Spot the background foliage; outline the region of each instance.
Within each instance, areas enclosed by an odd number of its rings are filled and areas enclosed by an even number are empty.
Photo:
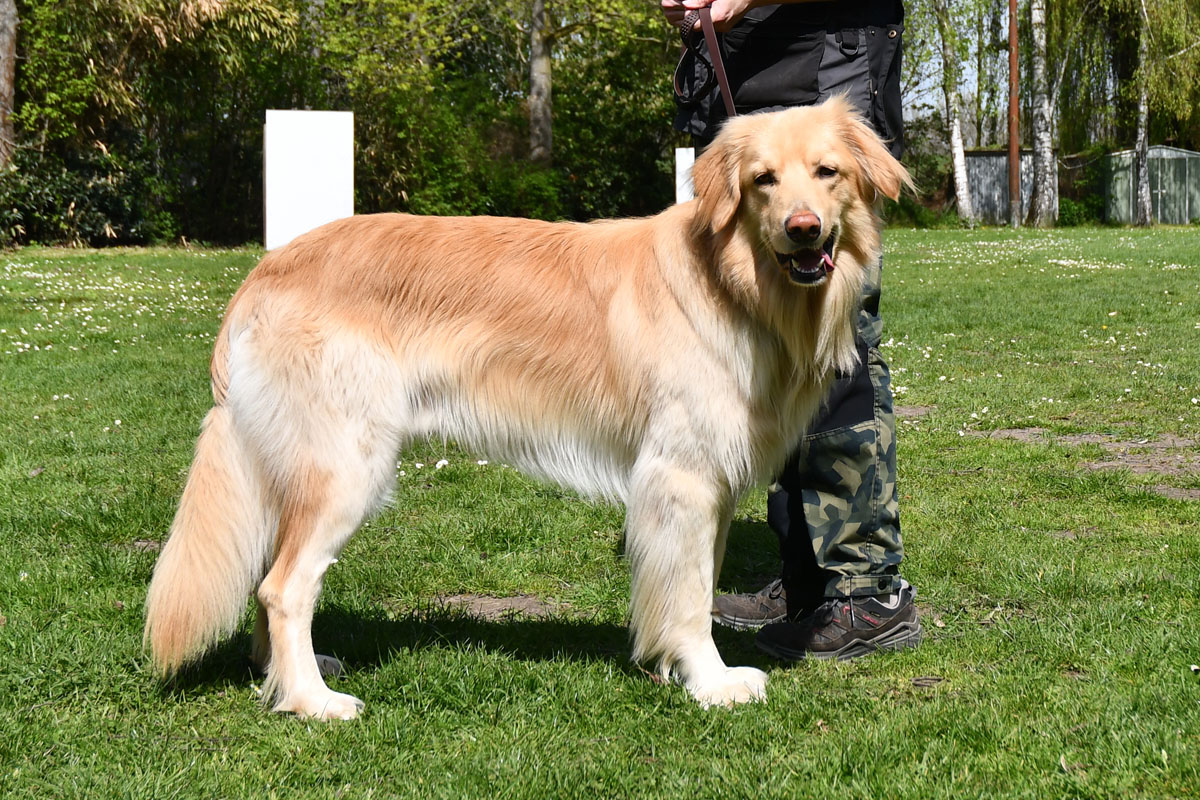
[[[654,0],[552,0],[546,4],[553,52],[554,154],[549,166],[529,161],[529,53],[531,0],[18,0],[19,26],[14,114],[16,157],[0,174],[0,240],[10,243],[135,243],[187,239],[229,244],[258,240],[262,227],[261,129],[266,108],[347,108],[356,114],[356,208],[361,212],[482,213],[577,219],[654,212],[671,201],[672,146],[685,142],[670,127],[673,110],[669,82],[678,47]],[[1136,80],[1149,82],[1152,141],[1199,148],[1200,53],[1186,0],[1063,0],[1049,6],[1050,62],[1054,64],[1059,154],[1132,146]],[[907,157],[922,194],[889,213],[915,224],[953,223],[938,40],[928,0],[908,0],[904,81],[909,124]],[[967,146],[992,147],[1003,144],[1007,70],[1003,4],[981,0],[947,0],[957,34]],[[1065,220],[1093,220],[1100,206],[1081,195],[1096,194],[1096,183],[1066,193]],[[1153,58],[1143,65],[1137,59],[1143,12],[1150,14]],[[1028,77],[1028,25],[1022,27],[1022,75]]]
[[[360,211],[402,210],[420,213],[506,214],[550,218],[581,218],[657,211],[670,201],[671,98],[667,82],[676,52],[673,37],[653,4],[629,0],[558,9],[555,73],[555,128],[559,146],[552,168],[528,164],[526,97],[527,4],[414,0],[238,0],[174,3],[157,0],[32,0],[22,3],[16,122],[21,153],[0,181],[0,235],[11,242],[122,243],[188,238],[223,243],[258,239],[262,226],[261,130],[266,108],[341,108],[356,113],[356,208]]]

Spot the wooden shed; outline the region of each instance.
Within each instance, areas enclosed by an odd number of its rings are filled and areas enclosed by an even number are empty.
[[[965,154],[970,197],[976,218],[984,224],[1007,225],[1009,221],[1008,151],[988,150],[968,150]],[[1020,218],[1023,224],[1028,215],[1032,192],[1033,160],[1032,150],[1022,150],[1020,156]]]

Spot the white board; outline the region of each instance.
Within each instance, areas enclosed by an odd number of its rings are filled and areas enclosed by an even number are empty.
[[[264,245],[269,250],[286,244],[296,237],[325,223],[353,215],[353,113],[340,111],[267,110],[264,131]]]
[[[691,200],[694,196],[692,177],[692,168],[695,157],[694,148],[675,148],[675,171],[676,203],[683,203]]]

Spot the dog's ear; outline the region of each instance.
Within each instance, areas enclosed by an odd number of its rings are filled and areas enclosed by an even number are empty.
[[[721,231],[732,222],[741,201],[740,170],[741,154],[741,138],[726,130],[697,158],[693,165],[692,176],[695,194],[699,201],[697,214],[693,225],[694,229],[706,228],[714,232]]]
[[[876,191],[894,201],[898,201],[901,189],[906,186],[911,190],[915,189],[908,172],[891,154],[883,142],[870,126],[855,114],[847,114],[843,119],[843,134],[858,163],[860,170],[860,193],[867,202],[873,202]]]

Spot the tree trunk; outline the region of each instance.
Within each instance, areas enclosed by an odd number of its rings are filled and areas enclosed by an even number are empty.
[[[533,0],[530,33],[530,88],[528,100],[530,127],[530,159],[534,164],[549,165],[552,160],[552,103],[551,88],[552,84],[551,43],[547,30],[546,0]]]
[[[1057,218],[1058,206],[1058,180],[1056,160],[1053,149],[1053,116],[1046,69],[1046,15],[1045,0],[1031,0],[1030,6],[1033,47],[1032,55],[1033,67],[1033,184],[1028,223],[1036,227],[1052,227]]]
[[[952,157],[956,200],[959,216],[970,226],[974,225],[975,219],[966,172],[965,154],[961,128],[961,115],[958,85],[958,59],[945,0],[936,0],[935,9],[942,46],[943,66],[943,87],[949,128],[950,146]]]
[[[1139,36],[1139,66],[1137,74],[1138,86],[1138,95],[1135,152],[1135,165],[1136,197],[1134,213],[1135,223],[1140,226],[1147,226],[1153,223],[1153,216],[1148,165],[1148,109],[1149,105],[1147,67],[1149,34],[1147,28],[1148,22],[1144,20]]]
[[[953,103],[956,109],[950,118],[950,141],[953,163],[953,167],[956,201],[960,217],[966,222],[969,227],[973,227],[976,221],[967,178],[964,143],[961,131],[961,120],[957,107],[959,100],[957,90],[947,94],[947,105]]]
[[[1008,54],[1009,60],[1008,154],[1009,216],[1009,226],[1015,229],[1020,226],[1021,189],[1020,182],[1019,103],[1019,47],[1017,13],[1017,0],[1009,0],[1008,18],[1009,28]]]
[[[7,168],[11,162],[15,148],[15,134],[12,116],[14,111],[16,50],[18,21],[18,10],[15,0],[0,0],[0,170]]]
[[[987,60],[988,52],[986,32],[986,16],[988,12],[983,4],[978,4],[975,8],[975,35],[977,43],[975,54],[975,74],[976,86],[974,97],[975,147],[983,147],[986,139],[986,119],[989,109],[985,99],[987,80]]]

